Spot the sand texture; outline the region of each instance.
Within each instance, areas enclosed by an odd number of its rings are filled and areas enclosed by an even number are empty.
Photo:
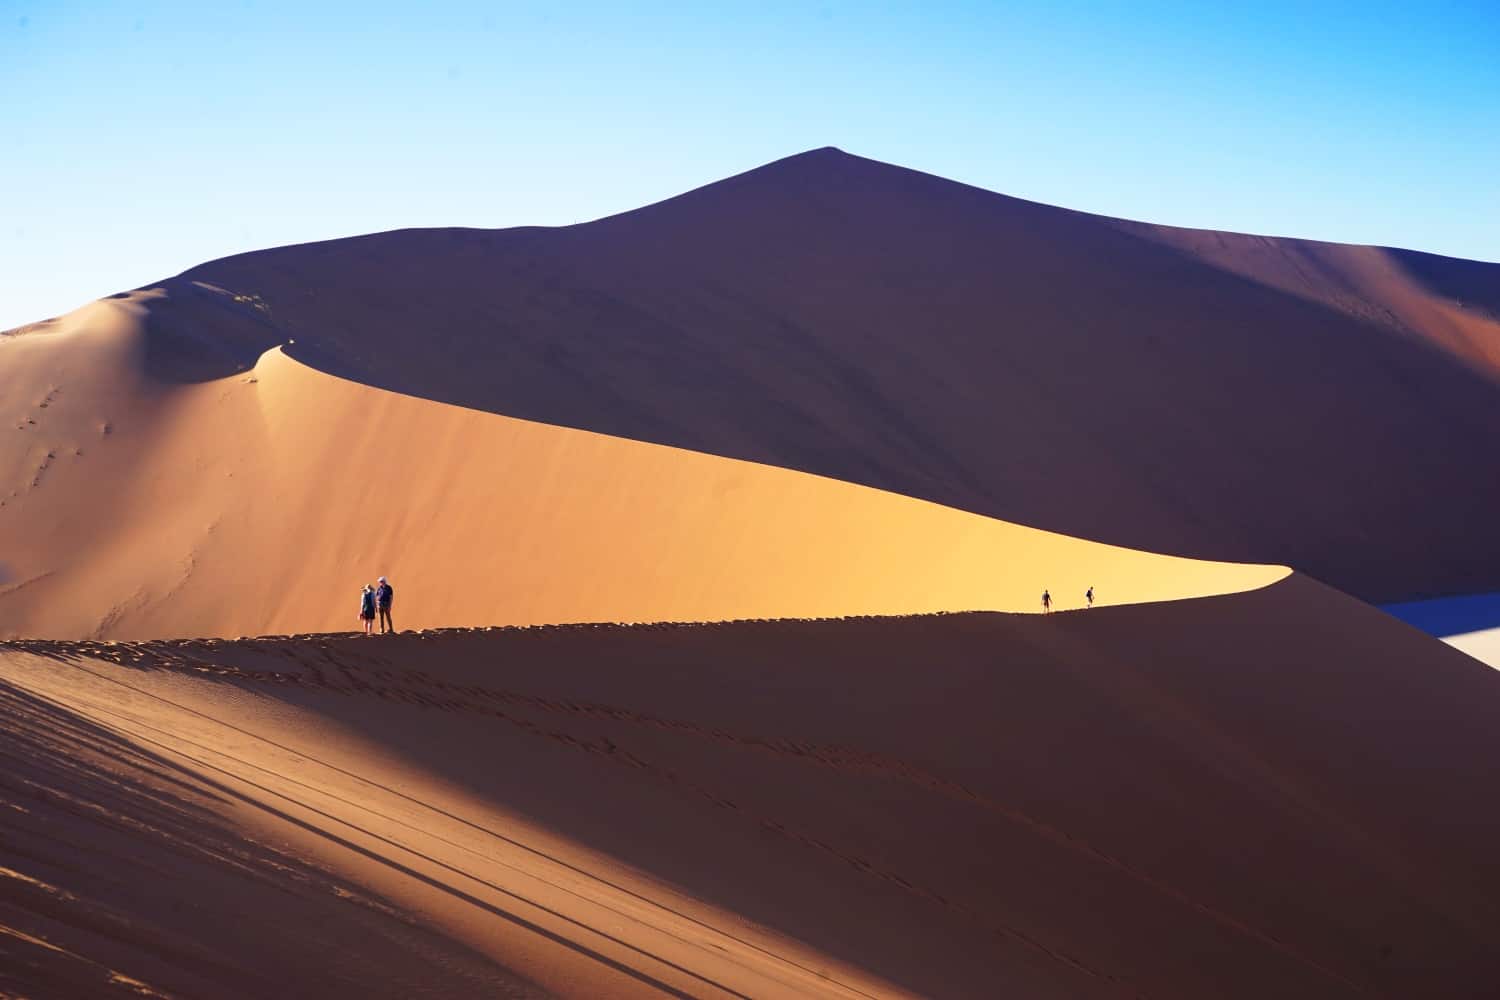
[[[502,414],[818,473],[1040,528],[1135,548],[1209,559],[1289,565],[1370,601],[1500,590],[1500,467],[1487,459],[1500,435],[1500,266],[1390,250],[1144,226],[1035,204],[826,149],[799,155],[634,212],[564,229],[412,230],[251,253],[205,264],[159,284],[170,293],[150,309],[147,367],[160,378],[203,381],[250,369],[266,349],[295,340],[289,353],[312,367],[382,388]]]
[[[355,629],[359,586],[386,574],[398,590],[394,622],[402,628],[584,621],[691,621],[981,610],[1039,610],[1042,590],[1049,587],[1058,608],[1079,606],[1092,585],[1101,604],[1173,599],[1264,586],[1287,570],[1173,558],[1083,541],[809,474],[510,418],[375,389],[317,371],[272,348],[250,370],[203,383],[166,382],[148,371],[144,316],[163,293],[143,293],[90,306],[44,334],[0,342],[0,363],[16,378],[0,391],[25,421],[0,438],[0,461],[14,484],[0,513],[6,532],[0,588],[0,637],[131,638],[228,636]]]
[[[258,995],[294,977],[306,995],[405,995],[416,977],[430,994],[610,996],[1481,997],[1499,978],[1500,877],[1493,862],[1500,689],[1491,670],[1407,626],[1300,576],[1257,591],[1198,600],[1043,616],[986,614],[822,622],[452,631],[369,640],[331,637],[129,644],[20,642],[1,647],[6,867],[0,878],[0,952],[7,989],[43,996],[121,976],[167,995]]]
[[[1367,603],[1500,592],[1500,267],[1381,248],[1171,229],[1040,206],[824,148],[633,212],[563,229],[403,231],[228,257],[0,338],[0,996],[1301,998],[1493,996],[1499,979],[1500,673]],[[358,587],[384,573],[395,583],[397,636],[355,636]],[[1494,659],[1494,621],[1468,615],[1471,649]]]

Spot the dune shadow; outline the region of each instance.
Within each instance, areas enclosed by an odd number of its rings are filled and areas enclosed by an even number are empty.
[[[809,184],[832,215],[813,225],[791,209],[769,222],[726,190],[690,211],[681,205],[555,231],[410,230],[229,258],[195,267],[181,278],[262,296],[275,320],[230,298],[183,297],[180,322],[160,327],[180,330],[192,366],[227,374],[268,345],[295,339],[289,355],[326,373],[441,403],[813,473],[1082,538],[1200,559],[1288,564],[1369,601],[1493,588],[1500,533],[1458,526],[1484,525],[1494,492],[1474,489],[1474,462],[1497,434],[1495,381],[1453,357],[1366,318],[1279,291],[1108,225],[1059,215],[1042,223],[997,194],[962,192],[885,167],[850,167],[872,187],[868,199],[845,191],[838,163],[774,169],[756,182],[760,196],[780,205],[789,186]],[[893,248],[880,219],[916,204],[946,211]],[[1456,506],[1447,518],[1377,484],[1425,482]],[[1059,294],[1061,274],[1090,289],[1088,310]],[[1298,483],[1267,510],[1267,483]],[[785,260],[785,284],[764,275],[765,260]],[[1042,250],[1027,253],[1021,235],[1035,221]],[[727,220],[718,227],[699,227],[698,209]],[[1276,408],[1230,400],[1258,400],[1275,387]],[[1497,268],[1485,264],[1468,283],[1478,285]]]
[[[203,283],[172,279],[154,286],[167,290],[167,297],[148,303],[145,322],[145,368],[152,377],[171,383],[198,383],[227,377],[252,369],[263,352],[289,339],[259,296],[232,293]]]
[[[0,836],[4,857],[0,880],[0,930],[7,930],[0,973],[0,992],[16,989],[20,995],[103,995],[112,984],[135,981],[154,995],[188,995],[207,986],[214,995],[284,995],[287,987],[307,988],[326,971],[318,937],[297,929],[314,923],[368,955],[372,970],[398,967],[391,931],[418,939],[439,937],[417,926],[398,904],[246,830],[231,814],[244,806],[388,863],[333,833],[334,825],[300,819],[243,791],[246,785],[171,744],[126,733],[15,683],[0,678],[0,757],[7,761],[0,787]],[[442,937],[440,947],[459,969],[481,970],[484,984],[512,997],[534,997],[542,991],[458,941]],[[232,932],[241,911],[278,914],[273,930],[248,936]],[[236,905],[221,912],[203,904],[226,892]],[[322,996],[342,993],[332,978]],[[53,659],[79,666],[80,657],[65,655]]]
[[[191,713],[171,691],[144,680],[158,670],[253,690],[353,730],[443,786],[363,764],[363,756],[234,717],[236,738],[212,747],[132,726],[131,737],[198,759],[192,769],[255,799],[256,808],[450,897],[486,921],[518,923],[504,886],[449,851],[480,833],[571,879],[586,876],[629,908],[662,906],[670,923],[730,937],[780,963],[805,961],[737,929],[747,924],[918,994],[942,995],[958,983],[988,982],[999,962],[1063,977],[1073,995],[1113,995],[1134,984],[1109,951],[1120,933],[1160,943],[1150,927],[1120,931],[1134,913],[1157,912],[1173,936],[1204,934],[1231,947],[1234,967],[1272,982],[1334,990],[1383,984],[1391,996],[1443,966],[1453,982],[1492,981],[1490,893],[1475,880],[1493,810],[1481,794],[1494,753],[1495,673],[1364,604],[1297,577],[1267,589],[1230,597],[1057,616],[979,614],[842,621],[453,630],[370,641],[340,635],[134,643],[14,643]],[[1326,936],[1323,916],[1291,920],[1264,910],[1258,888],[1267,877],[1300,887],[1310,905],[1358,886],[1361,898],[1333,904],[1347,915],[1413,892],[1429,903],[1394,926],[1362,930],[1356,942]],[[322,773],[339,772],[342,807],[300,794],[297,773],[254,774],[269,758],[241,750],[260,740]],[[1057,892],[1081,892],[1112,907],[1060,936],[1035,929]],[[1081,720],[1093,741],[1036,769],[1034,747]],[[1201,858],[1141,855],[1166,826],[1187,830]],[[547,832],[676,892],[658,892],[526,832]],[[1236,862],[1265,840],[1283,841],[1271,875],[1240,879]],[[1131,832],[1143,798],[1158,802],[1167,788],[1178,802],[1141,840]],[[410,846],[385,838],[387,820],[410,811],[434,824]],[[799,974],[839,979],[809,955]]]

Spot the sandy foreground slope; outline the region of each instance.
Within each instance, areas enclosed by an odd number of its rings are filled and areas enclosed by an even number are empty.
[[[175,384],[151,375],[143,316],[161,293],[147,292],[100,302],[42,332],[0,340],[0,405],[9,424],[0,435],[0,533],[0,636],[111,637],[226,636],[353,629],[360,585],[387,574],[397,588],[396,621],[401,628],[578,621],[712,620],[991,609],[1036,611],[1042,588],[1050,588],[1060,607],[1078,606],[1091,585],[1105,604],[1170,599],[1262,587],[1287,570],[1165,557],[1082,541],[807,474],[509,418],[387,392],[318,372],[272,348],[249,370],[208,382]]]
[[[1486,460],[1500,431],[1500,266],[1396,250],[1146,226],[1040,205],[825,148],[795,156],[637,211],[566,228],[412,230],[254,252],[204,264],[160,284],[170,293],[151,307],[148,366],[164,378],[208,380],[251,367],[264,350],[294,340],[293,358],[369,385],[508,415],[808,471],[1079,537],[1199,558],[1289,565],[1367,600],[1384,602],[1500,589],[1500,468]]]
[[[264,995],[295,979],[305,995],[833,996],[1204,997],[1480,997],[1500,981],[1500,869],[1496,865],[1499,674],[1372,609],[1297,575],[1256,592],[1043,617],[988,614],[838,621],[451,631],[377,639],[327,637],[127,644],[29,641],[0,645],[0,791],[0,987],[25,994],[151,990],[172,995]]]

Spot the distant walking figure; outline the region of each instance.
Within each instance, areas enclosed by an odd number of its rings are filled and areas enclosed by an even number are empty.
[[[364,633],[370,636],[376,613],[376,605],[375,590],[367,583],[361,590],[359,617],[362,621]]]
[[[376,592],[376,601],[379,613],[380,630],[382,634],[389,632],[394,633],[391,614],[393,599],[393,589],[385,577],[381,576],[378,581],[378,586]]]
[[[1092,608],[1094,601],[1094,590],[1091,585],[1086,592],[1086,600],[1088,608]]]
[[[1041,600],[1044,613],[1050,613],[1052,604],[1052,600],[1049,591],[1044,589]]]

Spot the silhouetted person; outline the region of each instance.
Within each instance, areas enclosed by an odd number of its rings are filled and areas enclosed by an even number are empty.
[[[367,583],[361,590],[359,617],[362,622],[365,635],[370,635],[376,614],[376,603],[375,590]]]
[[[1044,589],[1041,600],[1044,613],[1050,613],[1052,602],[1049,591]]]
[[[1094,589],[1091,585],[1086,592],[1086,602],[1088,608],[1092,608],[1094,601]]]
[[[377,606],[379,614],[380,630],[382,634],[395,631],[392,622],[391,612],[393,601],[393,588],[384,576],[380,576],[378,582],[378,586],[375,592]]]

